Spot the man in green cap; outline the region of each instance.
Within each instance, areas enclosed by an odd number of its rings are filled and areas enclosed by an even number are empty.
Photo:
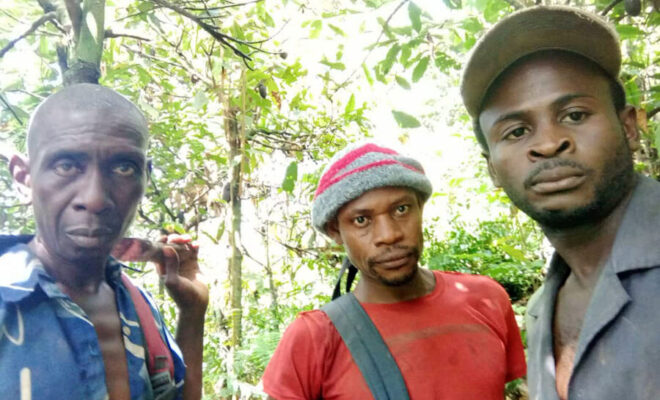
[[[639,147],[635,108],[625,104],[625,92],[618,78],[621,65],[621,52],[616,31],[596,15],[566,7],[540,6],[514,13],[495,25],[477,44],[465,68],[461,91],[495,186],[503,188],[514,204],[539,223],[555,250],[544,285],[533,297],[528,306],[528,381],[531,398],[537,400],[577,399],[584,400],[658,399],[660,395],[660,251],[660,183],[634,173],[632,154]]]

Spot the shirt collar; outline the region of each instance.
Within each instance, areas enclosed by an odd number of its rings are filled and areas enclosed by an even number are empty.
[[[652,179],[642,176],[638,176],[636,185],[617,233],[609,259],[604,268],[610,269],[615,273],[660,266],[660,232],[657,228],[660,224],[660,208],[657,203],[660,198],[660,184]],[[527,313],[533,316],[538,316],[541,312],[540,308],[547,304],[541,298],[555,298],[555,294],[571,271],[564,261],[555,251],[552,257],[547,275],[542,290],[535,302],[530,300]]]
[[[660,184],[648,177],[639,176],[637,185],[627,208],[617,234],[608,263],[616,273],[660,266],[660,232],[658,228],[660,224],[660,207],[658,203],[660,199]]]
[[[19,244],[11,248],[0,257],[0,297],[4,302],[13,303],[21,301],[36,291],[38,287],[49,297],[53,298],[66,296],[59,289],[51,275],[44,269],[43,265],[26,244]],[[109,283],[113,284],[120,281],[121,269],[123,265],[113,258],[109,256],[106,266],[106,278]]]

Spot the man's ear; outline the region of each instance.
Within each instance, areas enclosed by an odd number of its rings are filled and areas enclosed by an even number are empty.
[[[637,120],[637,111],[634,106],[628,105],[623,110],[619,112],[619,118],[625,137],[632,152],[637,151],[640,147],[639,140],[640,140],[638,127]]]
[[[11,157],[9,164],[9,169],[14,181],[17,183],[17,190],[24,199],[29,201],[31,198],[31,181],[29,169],[29,161],[25,158],[16,154]]]
[[[498,177],[496,172],[493,167],[491,161],[489,154],[483,151],[482,155],[485,159],[487,163],[487,166],[490,177],[493,183],[496,188],[501,188],[501,185]]]
[[[338,222],[336,218],[332,219],[326,223],[326,231],[329,236],[339,245],[343,245],[343,241],[340,234],[338,226]]]

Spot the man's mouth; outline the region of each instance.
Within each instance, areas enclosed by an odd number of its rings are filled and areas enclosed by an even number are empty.
[[[110,240],[114,231],[108,227],[103,226],[99,227],[78,227],[69,229],[65,233],[75,244],[81,247],[98,247]]]
[[[395,269],[400,268],[405,265],[409,263],[413,255],[413,251],[406,251],[402,252],[390,253],[372,260],[371,264],[376,265],[380,268],[385,269]]]
[[[562,166],[549,169],[545,169],[536,174],[527,182],[526,186],[534,192],[538,194],[548,194],[571,190],[581,185],[586,179],[586,174],[581,170],[571,167]]]

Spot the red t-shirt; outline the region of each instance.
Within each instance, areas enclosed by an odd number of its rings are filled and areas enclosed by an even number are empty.
[[[488,277],[457,273],[434,271],[437,283],[432,293],[417,299],[391,304],[361,303],[383,337],[402,373],[411,399],[485,400],[494,399],[503,400],[504,383],[526,375],[526,366],[521,338],[507,294],[501,286]],[[263,376],[264,391],[277,400],[300,399],[349,400],[373,398],[363,377],[334,326],[325,313],[315,310],[301,313],[285,332]]]

